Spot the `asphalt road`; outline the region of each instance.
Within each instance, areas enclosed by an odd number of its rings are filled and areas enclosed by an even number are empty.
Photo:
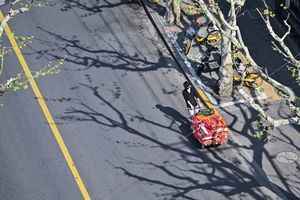
[[[191,139],[187,116],[181,94],[184,78],[159,39],[141,7],[125,1],[85,1],[54,1],[46,8],[35,9],[10,23],[16,35],[21,34],[34,36],[34,42],[23,51],[31,70],[36,70],[53,59],[67,58],[61,74],[44,78],[38,81],[40,88],[55,119],[67,146],[90,193],[92,199],[118,200],[133,199],[206,199],[266,199],[265,193],[272,194],[261,186],[270,186],[261,173],[248,165],[242,152],[248,150],[251,157],[252,148],[231,140],[228,145],[214,149],[200,149],[198,144]],[[43,199],[81,199],[81,195],[50,131],[31,90],[8,94],[2,98],[0,137],[0,199],[38,200]],[[238,134],[247,132],[248,126],[242,129],[243,124],[230,114],[235,111],[228,111],[231,126],[237,127],[236,135],[245,144],[254,141]],[[5,61],[6,66],[4,79],[21,70],[15,56],[11,54]],[[287,196],[295,197],[294,193],[278,184],[282,193]],[[262,160],[262,151],[255,154],[254,161]],[[241,115],[248,121],[248,116],[243,110]]]

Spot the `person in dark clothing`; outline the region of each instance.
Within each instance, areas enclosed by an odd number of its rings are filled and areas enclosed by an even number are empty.
[[[197,97],[195,89],[192,86],[188,81],[185,81],[183,85],[184,85],[184,91],[183,89],[182,94],[186,103],[187,107],[189,111],[192,116],[196,113],[197,113],[199,109],[199,105],[200,99]]]

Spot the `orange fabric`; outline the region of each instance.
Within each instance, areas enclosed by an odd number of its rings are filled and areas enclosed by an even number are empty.
[[[198,135],[200,133],[200,129],[199,124],[201,123],[206,129],[208,133],[209,134],[204,137],[209,136],[216,137],[221,134],[225,132],[227,133],[226,129],[227,127],[225,122],[224,119],[217,114],[215,112],[215,114],[208,116],[206,116],[198,114],[194,115],[192,119],[192,125],[194,132],[194,134]],[[223,129],[223,131],[218,131],[221,129]]]

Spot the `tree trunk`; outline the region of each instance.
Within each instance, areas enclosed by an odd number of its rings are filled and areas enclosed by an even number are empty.
[[[231,44],[230,40],[226,37],[224,37],[223,40],[222,50],[221,65],[220,71],[219,88],[219,95],[222,97],[229,97],[232,95],[233,87],[233,69],[232,65],[233,65],[232,61],[231,52]]]

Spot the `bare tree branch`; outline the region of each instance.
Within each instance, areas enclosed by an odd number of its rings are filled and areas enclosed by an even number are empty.
[[[214,24],[218,27],[220,31],[223,36],[223,40],[229,40],[237,48],[243,51],[245,55],[251,66],[255,68],[263,79],[270,84],[279,91],[280,91],[284,94],[283,97],[287,99],[287,104],[293,112],[297,113],[296,117],[290,119],[286,119],[276,120],[266,114],[266,113],[259,104],[255,103],[252,97],[247,94],[243,89],[239,88],[238,90],[242,97],[257,111],[269,122],[275,127],[285,124],[291,123],[295,123],[299,124],[299,119],[300,115],[293,103],[296,97],[293,91],[288,87],[278,82],[270,77],[264,73],[263,68],[258,65],[252,57],[248,49],[243,40],[241,32],[237,25],[236,18],[236,11],[235,6],[243,7],[246,1],[244,0],[227,0],[230,5],[229,21],[226,20],[223,13],[220,8],[213,8],[213,12],[211,8],[212,7],[208,7],[203,0],[198,0],[201,6],[204,13],[210,20]],[[300,64],[295,58],[289,49],[284,42],[285,38],[290,34],[291,28],[288,24],[286,18],[285,23],[288,27],[288,30],[281,39],[273,30],[268,17],[265,19],[261,13],[260,13],[266,24],[269,31],[274,39],[279,43],[283,50],[279,49],[286,58],[289,58],[294,65],[299,66]],[[223,61],[221,64],[221,69],[228,63]],[[227,54],[230,49],[226,48],[226,52],[222,52]]]

